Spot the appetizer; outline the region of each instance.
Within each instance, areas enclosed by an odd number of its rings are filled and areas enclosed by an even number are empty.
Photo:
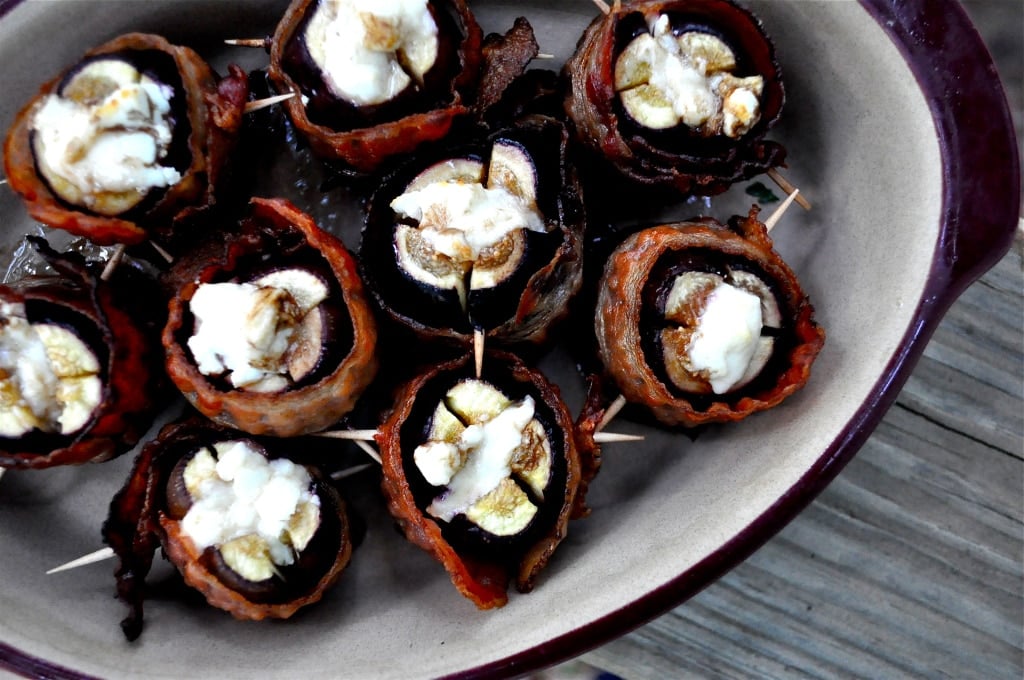
[[[389,509],[408,539],[443,563],[457,589],[483,610],[505,605],[510,579],[521,593],[531,591],[539,573],[565,535],[579,485],[579,463],[573,439],[573,422],[555,388],[541,375],[508,353],[488,353],[483,376],[476,378],[470,356],[435,366],[399,389],[393,410],[377,436],[383,462],[383,489]]]
[[[239,126],[248,91],[245,73],[233,66],[229,76],[219,81],[208,65],[192,49],[172,45],[157,35],[129,33],[87,52],[81,61],[50,82],[20,111],[6,137],[4,149],[5,172],[10,186],[21,196],[34,220],[83,236],[98,244],[137,244],[151,237],[154,231],[168,231],[172,220],[185,209],[212,203]]]
[[[580,185],[567,157],[568,135],[562,123],[537,115],[476,142],[415,159],[388,177],[371,199],[360,250],[364,279],[386,316],[425,339],[466,345],[476,329],[503,344],[543,342],[552,324],[566,314],[569,301],[580,287],[584,221]]]
[[[144,447],[125,486],[115,495],[102,533],[121,561],[117,572],[118,596],[131,608],[121,626],[128,640],[135,640],[141,634],[145,583],[155,550],[160,546],[189,586],[201,592],[209,603],[241,619],[288,618],[302,607],[320,600],[326,589],[335,583],[351,558],[352,542],[345,504],[331,484],[315,469],[289,460],[286,442],[259,440],[197,420],[165,425],[157,438]]]
[[[201,413],[221,424],[251,433],[288,437],[322,430],[350,411],[377,371],[376,327],[351,255],[339,240],[318,228],[309,217],[283,199],[252,199],[252,212],[236,233],[223,236],[216,247],[201,248],[177,262],[167,278],[181,285],[169,304],[169,318],[163,333],[167,371],[173,382]]]
[[[464,0],[415,0],[408,2],[372,2],[368,0],[294,0],[289,6],[272,39],[269,75],[280,91],[303,93],[285,103],[292,121],[320,157],[342,161],[360,172],[370,172],[389,156],[410,152],[425,141],[436,140],[446,135],[457,118],[468,114],[480,74],[482,33]]]
[[[813,310],[793,273],[776,252],[754,206],[747,217],[735,216],[727,227],[709,218],[644,229],[624,239],[607,261],[599,289],[595,321],[600,360],[627,402],[643,406],[664,424],[691,427],[705,423],[734,421],[776,405],[806,383],[812,363],[824,343],[824,331],[813,321]]]
[[[161,307],[155,284],[125,265],[110,281],[101,281],[97,270],[76,253],[57,254],[41,238],[29,237],[31,243],[56,273],[29,277],[11,285],[0,286],[0,468],[37,468],[102,461],[130,450],[145,432],[163,401],[161,359],[158,343]]]
[[[638,184],[669,187],[683,194],[714,195],[727,189],[731,184],[782,164],[786,151],[778,144],[761,139],[778,118],[784,99],[783,85],[771,42],[754,16],[727,0],[642,0],[615,4],[608,14],[597,17],[585,32],[564,70],[570,86],[565,101],[566,112],[575,125],[577,139],[607,160],[620,173]]]

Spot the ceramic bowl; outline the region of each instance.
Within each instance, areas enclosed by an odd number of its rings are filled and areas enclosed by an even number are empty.
[[[286,622],[242,623],[194,598],[156,595],[146,606],[146,631],[135,644],[123,639],[110,562],[47,577],[44,570],[102,546],[99,531],[110,497],[125,477],[132,455],[102,464],[4,475],[0,492],[0,666],[29,676],[364,677],[390,678],[521,673],[564,659],[616,636],[683,601],[742,560],[796,515],[849,461],[894,399],[944,311],[959,293],[1008,249],[1019,209],[1019,170],[1005,99],[980,39],[957,3],[926,0],[749,2],[776,44],[788,92],[780,124],[768,135],[789,148],[787,175],[815,205],[809,213],[793,208],[774,233],[778,248],[800,278],[829,336],[806,388],[774,410],[704,432],[695,440],[621,419],[615,429],[647,435],[644,444],[606,446],[604,467],[591,490],[592,517],[576,522],[532,594],[516,595],[500,610],[480,611],[456,593],[441,567],[395,532],[371,478],[345,480],[346,490],[369,527],[348,571],[324,601]],[[267,63],[264,51],[224,47],[221,40],[270,34],[285,2],[123,1],[0,2],[0,129],[38,87],[89,48],[127,31],[155,32],[197,49],[222,72],[230,60],[254,69]],[[482,1],[471,3],[485,31],[504,30],[519,13],[531,19],[551,69],[560,66],[597,10],[586,0]],[[320,193],[316,181],[268,170],[259,190],[287,195],[356,248],[360,216],[357,207]],[[665,215],[685,218],[701,211],[723,219],[751,203],[743,182],[723,197],[673,206]],[[22,234],[36,231],[17,198],[0,186],[4,263]],[[583,387],[566,354],[556,349],[541,365],[562,388],[572,409],[580,408]],[[153,582],[168,581],[166,564],[152,575]]]

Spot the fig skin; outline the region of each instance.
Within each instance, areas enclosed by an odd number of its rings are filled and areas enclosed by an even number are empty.
[[[402,440],[417,426],[410,417],[422,390],[438,380],[445,389],[460,379],[475,376],[472,355],[438,365],[417,376],[397,390],[393,410],[379,429],[376,439],[380,449],[384,472],[382,487],[390,512],[408,540],[427,552],[443,564],[456,588],[480,609],[492,609],[506,604],[508,583],[512,580],[521,593],[532,591],[539,574],[567,534],[568,522],[576,507],[577,492],[580,482],[580,464],[574,439],[572,417],[558,395],[558,390],[537,371],[529,368],[511,353],[488,351],[485,358],[483,378],[511,395],[524,391],[534,396],[539,408],[550,409],[554,422],[545,424],[553,450],[557,447],[563,451],[565,470],[560,482],[565,487],[560,496],[553,484],[549,485],[541,511],[549,518],[547,526],[535,526],[532,543],[518,548],[510,555],[506,546],[498,546],[489,556],[486,549],[478,545],[453,545],[439,521],[427,515],[413,487],[422,487],[425,482],[410,480],[406,471],[412,463],[412,451]]]
[[[729,227],[708,219],[658,226],[636,232],[622,242],[607,261],[600,285],[594,321],[600,359],[608,375],[629,403],[642,406],[664,425],[692,427],[708,423],[738,421],[754,413],[774,407],[803,386],[810,376],[811,365],[824,344],[825,332],[813,319],[813,309],[794,274],[774,249],[763,223],[757,220],[759,209],[754,205],[747,217],[734,217]],[[758,378],[743,388],[721,395],[681,395],[666,384],[667,379],[654,369],[643,345],[644,291],[652,271],[661,259],[689,249],[706,249],[755,266],[769,277],[765,282],[775,291],[782,315],[782,329],[776,340],[776,353]]]
[[[786,151],[779,143],[762,140],[766,132],[777,122],[785,99],[781,70],[774,53],[774,46],[756,17],[728,0],[642,0],[616,4],[607,15],[601,14],[588,26],[562,72],[568,84],[563,109],[574,125],[576,140],[619,174],[640,186],[659,188],[682,194],[713,195],[723,192],[733,184],[784,164]],[[719,137],[706,138],[688,133],[683,124],[667,131],[652,131],[638,126],[624,111],[614,86],[615,62],[624,46],[621,28],[628,23],[673,12],[686,16],[689,25],[705,26],[711,34],[724,36],[741,64],[749,63],[743,74],[764,76],[760,121],[737,141]]]
[[[276,393],[257,393],[225,388],[200,372],[186,344],[192,329],[188,303],[198,286],[232,271],[241,257],[279,248],[266,240],[270,236],[257,234],[247,243],[245,236],[229,239],[210,264],[195,266],[195,277],[172,271],[171,279],[187,281],[170,303],[168,321],[163,332],[167,373],[184,396],[202,413],[215,422],[252,434],[290,437],[324,430],[352,410],[360,396],[376,375],[378,363],[376,354],[377,334],[376,325],[352,256],[338,239],[317,227],[311,218],[283,199],[257,199],[252,199],[252,219],[272,229],[299,235],[306,246],[323,256],[339,286],[352,329],[351,347],[334,369],[314,382]],[[181,267],[188,271],[195,263],[183,259]]]
[[[213,203],[242,122],[242,111],[248,95],[248,81],[244,72],[236,66],[229,67],[229,75],[221,80],[191,48],[173,45],[158,35],[129,32],[85,53],[83,59],[104,55],[156,52],[171,58],[177,68],[186,102],[187,120],[176,123],[188,126],[187,148],[192,158],[180,181],[165,189],[157,202],[141,211],[134,209],[121,216],[106,217],[66,203],[54,194],[37,171],[31,141],[31,124],[35,111],[45,97],[57,89],[71,68],[43,85],[37,95],[20,110],[7,134],[4,145],[4,170],[11,188],[20,195],[31,217],[42,223],[89,239],[98,245],[139,244],[155,235],[163,238],[169,234],[173,220],[187,210]]]

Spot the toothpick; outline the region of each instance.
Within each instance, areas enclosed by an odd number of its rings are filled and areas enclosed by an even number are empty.
[[[641,435],[634,435],[619,433],[596,432],[593,436],[593,441],[600,444],[605,443],[632,442],[644,441],[645,437]]]
[[[112,253],[105,266],[100,276],[101,281],[109,281],[115,271],[119,265],[124,255],[126,247],[124,244],[118,244]]]
[[[165,261],[169,264],[174,262],[173,256],[154,241],[149,241],[150,244]]]
[[[51,569],[45,572],[48,575],[84,566],[109,559],[116,555],[111,547],[106,547]]]
[[[799,189],[794,189],[784,201],[768,218],[764,223],[767,232],[770,232],[776,225],[786,211],[793,202],[798,199]]]
[[[1,479],[6,471],[6,468],[4,468],[0,467],[0,477]]]
[[[535,58],[537,59],[546,60],[554,59],[556,55],[549,53],[538,53]]]
[[[377,450],[365,441],[361,440],[354,440],[354,443],[372,458],[377,464],[382,465],[382,460]]]
[[[774,168],[770,168],[766,173],[770,179],[774,182],[788,195],[793,193],[797,188],[791,183]],[[811,210],[812,206],[808,200],[801,195],[796,198],[797,203],[806,210]]]
[[[593,0],[594,4],[606,15],[610,14],[612,8],[603,0]]]
[[[623,395],[619,395],[609,406],[595,429],[595,434],[604,429],[622,409],[627,403],[626,399]]]
[[[366,463],[342,470],[336,471],[330,475],[333,480],[341,480],[359,473],[369,468],[377,467],[376,464],[371,462],[372,463]]]
[[[0,179],[0,185],[2,185],[7,184],[7,180],[5,177],[4,179]]]
[[[292,93],[283,94],[252,101],[246,103],[243,109],[244,113],[248,114],[286,100],[296,96],[296,93],[292,92]]]
[[[474,331],[473,345],[474,349],[475,374],[478,379],[481,377],[482,371],[484,354],[485,336],[482,329],[476,328]]]
[[[367,441],[374,441],[375,437],[379,432],[376,430],[364,429],[366,430],[344,430],[326,431],[315,434],[319,436],[346,440]]]
[[[224,43],[229,45],[236,46],[258,48],[266,48],[270,42],[268,38],[256,38],[252,39],[228,39],[224,40]]]

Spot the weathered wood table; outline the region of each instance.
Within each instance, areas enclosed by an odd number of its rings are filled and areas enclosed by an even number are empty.
[[[743,564],[685,604],[645,626],[581,657],[584,662],[627,678],[717,677],[872,677],[1021,678],[1024,673],[1024,369],[1024,238],[1020,234],[1009,255],[961,296],[939,328],[898,399],[878,429],[836,480],[796,519]],[[998,62],[1021,131],[1024,8],[1019,0],[965,2]]]

